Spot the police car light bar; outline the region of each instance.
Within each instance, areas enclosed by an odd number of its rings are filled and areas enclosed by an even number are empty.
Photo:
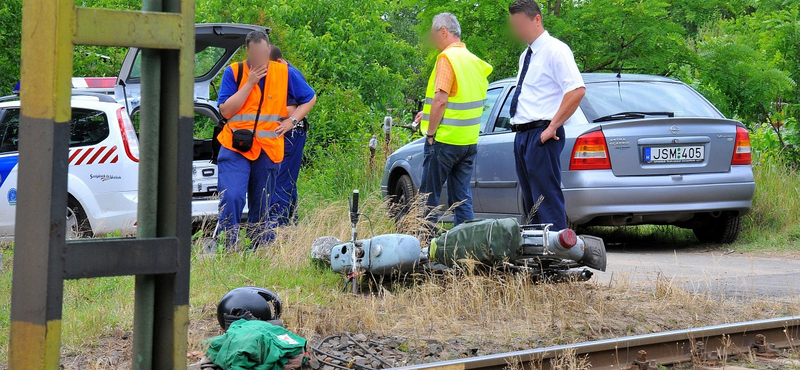
[[[116,78],[112,77],[88,77],[84,78],[72,78],[72,87],[75,89],[113,89],[116,84]]]
[[[78,89],[88,91],[109,92],[113,91],[117,81],[115,77],[80,77],[71,79],[73,89]],[[13,90],[13,94],[19,94],[20,90],[20,81],[17,82]]]

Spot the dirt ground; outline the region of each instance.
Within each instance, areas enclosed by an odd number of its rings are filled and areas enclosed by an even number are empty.
[[[620,246],[611,246],[608,255],[608,271],[596,273],[594,279],[601,284],[608,284],[617,279],[627,280],[632,284],[644,288],[654,285],[658,279],[665,279],[691,292],[706,293],[723,298],[757,299],[766,297],[790,300],[800,296],[800,253],[793,254],[785,253],[768,255],[748,253],[744,254],[730,250],[688,250],[682,251],[653,249],[649,250],[635,249],[631,250]]]

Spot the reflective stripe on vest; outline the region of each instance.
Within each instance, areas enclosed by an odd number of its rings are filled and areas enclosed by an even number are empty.
[[[471,145],[477,143],[480,131],[481,117],[483,112],[488,84],[487,76],[492,72],[492,66],[470,53],[465,47],[450,47],[439,54],[446,57],[452,66],[458,88],[456,94],[448,98],[442,120],[436,130],[436,141],[453,145]],[[427,133],[435,89],[435,82],[436,70],[434,69],[429,80],[423,112],[421,127],[423,134]]]
[[[242,121],[248,121],[254,124],[257,116],[256,114],[237,114],[228,119],[229,122]],[[265,115],[263,114],[258,117],[258,122],[273,122],[280,121],[283,117],[279,115]]]
[[[277,138],[281,136],[274,131],[270,130],[258,130],[256,134],[257,139],[258,138]],[[231,130],[234,132],[241,131],[245,131],[252,132],[252,130],[246,129],[243,129],[239,130]]]
[[[446,106],[447,109],[458,110],[466,110],[478,108],[482,107],[485,101],[484,99],[480,100],[471,102],[461,103],[448,102]],[[432,98],[426,98],[424,103],[429,105],[432,104],[433,100]]]
[[[476,125],[480,124],[481,117],[477,117],[475,118],[465,119],[443,118],[440,123],[440,125],[449,126],[463,127]],[[422,120],[429,121],[430,115],[426,113],[422,115]]]

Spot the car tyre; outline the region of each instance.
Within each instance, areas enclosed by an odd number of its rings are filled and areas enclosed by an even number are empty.
[[[692,229],[698,240],[705,243],[710,243],[729,244],[734,242],[737,238],[741,231],[742,225],[742,217],[732,213],[724,213],[717,217],[711,216],[700,225]]]
[[[391,213],[397,222],[404,217],[408,213],[416,193],[410,176],[403,174],[397,181],[392,198],[391,207]]]
[[[93,233],[89,222],[85,212],[79,202],[73,198],[70,197],[68,203],[66,219],[66,238],[68,239],[89,238],[93,236]]]

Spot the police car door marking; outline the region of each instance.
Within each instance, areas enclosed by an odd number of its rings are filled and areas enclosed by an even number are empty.
[[[111,147],[104,157],[101,159],[99,163],[105,163],[112,154],[116,152],[117,146],[112,146],[114,147]]]
[[[70,156],[68,161],[71,165],[74,158],[76,158],[82,151],[83,150],[79,148],[79,149],[74,150],[72,154]]]
[[[0,157],[0,186],[4,185],[3,184],[9,176],[10,173],[17,164],[18,160],[18,155],[12,155],[8,156]]]
[[[104,147],[99,148],[86,164],[88,165],[92,164],[95,160],[96,159],[100,156],[107,147],[106,146],[102,146]]]
[[[109,148],[106,146],[95,149],[96,148],[80,148],[72,150],[69,159],[69,164],[75,166],[81,165],[102,164],[107,163],[117,150],[117,146],[113,146]],[[119,159],[115,157],[116,158],[109,163],[115,163]],[[88,158],[88,161],[82,162]]]
[[[85,159],[91,154],[94,149],[94,148],[89,147],[75,164],[76,166],[81,164],[83,161]]]

